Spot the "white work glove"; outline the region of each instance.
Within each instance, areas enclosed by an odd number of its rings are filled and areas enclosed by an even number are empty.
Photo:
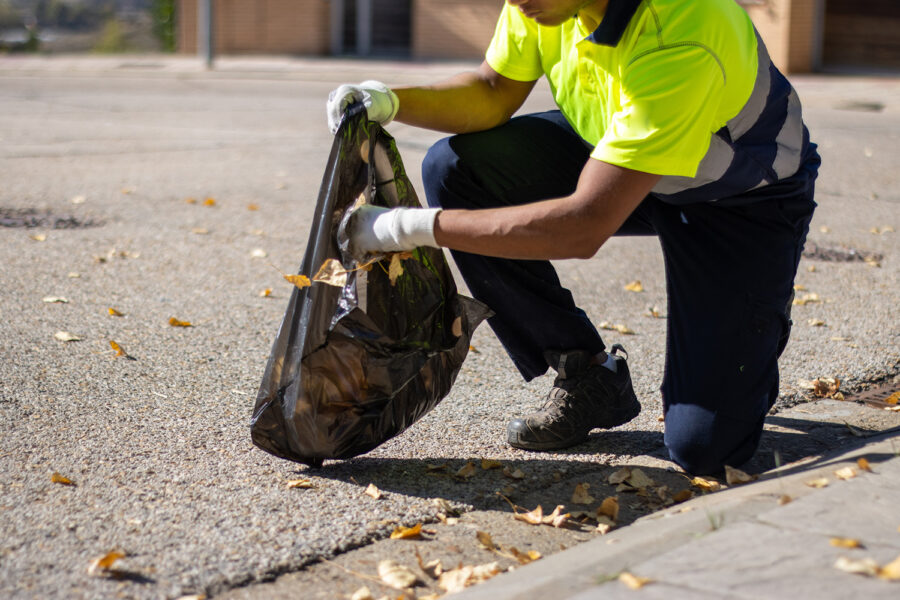
[[[397,208],[391,209],[365,204],[353,212],[349,219],[349,237],[351,254],[358,257],[368,253],[394,252],[412,250],[421,246],[439,247],[434,238],[434,227],[437,214],[442,210],[438,208]]]
[[[329,128],[333,134],[337,132],[342,116],[349,105],[355,102],[362,102],[367,111],[368,120],[379,122],[383,126],[389,124],[396,115],[399,108],[399,100],[395,93],[383,83],[377,81],[369,80],[356,85],[345,84],[338,87],[329,94],[326,108]]]

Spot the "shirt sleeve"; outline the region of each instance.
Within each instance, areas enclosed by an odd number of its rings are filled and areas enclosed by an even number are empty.
[[[544,75],[538,47],[538,35],[537,24],[527,18],[511,5],[505,3],[498,21],[494,35],[486,53],[486,61],[497,72],[507,78],[519,81],[534,81]]]
[[[684,45],[656,50],[632,60],[623,73],[619,109],[611,117],[603,136],[591,154],[593,158],[630,169],[662,175],[694,177],[701,161],[709,149],[711,137],[722,125],[715,122],[725,83],[725,72],[718,58],[705,47],[698,45]]]

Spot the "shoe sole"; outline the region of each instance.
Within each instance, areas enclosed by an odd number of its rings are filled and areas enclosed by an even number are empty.
[[[594,429],[610,429],[627,423],[634,419],[641,411],[641,406],[635,397],[634,403],[629,409],[627,413],[623,413],[614,423],[603,427],[595,427],[583,433],[583,434],[566,439],[541,442],[535,442],[524,440],[520,438],[519,432],[508,431],[508,442],[510,446],[520,449],[529,450],[556,450],[565,449],[582,443],[588,439],[590,431]]]

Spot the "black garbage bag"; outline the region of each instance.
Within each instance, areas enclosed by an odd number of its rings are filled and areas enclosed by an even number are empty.
[[[389,256],[365,269],[350,254],[342,225],[357,202],[366,201],[379,206],[420,206],[415,191],[407,178],[394,141],[377,123],[368,121],[361,105],[352,106],[336,135],[320,191],[306,251],[299,272],[311,279],[328,259],[339,260],[347,281],[340,287],[320,282],[294,289],[265,370],[251,419],[252,443],[276,456],[318,467],[324,459],[345,459],[367,452],[400,433],[433,408],[448,393],[467,354],[472,330],[491,313],[483,304],[457,293],[454,279],[441,249],[419,248],[400,263],[404,272],[391,282]]]

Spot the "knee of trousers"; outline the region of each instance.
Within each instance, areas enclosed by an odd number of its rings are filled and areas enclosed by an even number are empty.
[[[719,414],[702,406],[685,404],[676,404],[669,407],[666,416],[665,444],[672,459],[689,473],[700,475],[709,475],[721,473],[726,465],[737,467],[751,458],[757,449],[762,432],[764,416],[755,420],[751,417],[747,419]]]
[[[428,151],[422,162],[422,175],[427,204],[433,208],[472,208],[466,201],[468,194],[458,193],[459,183],[466,177],[460,166],[460,158],[450,144],[450,138],[444,138],[435,143]]]

